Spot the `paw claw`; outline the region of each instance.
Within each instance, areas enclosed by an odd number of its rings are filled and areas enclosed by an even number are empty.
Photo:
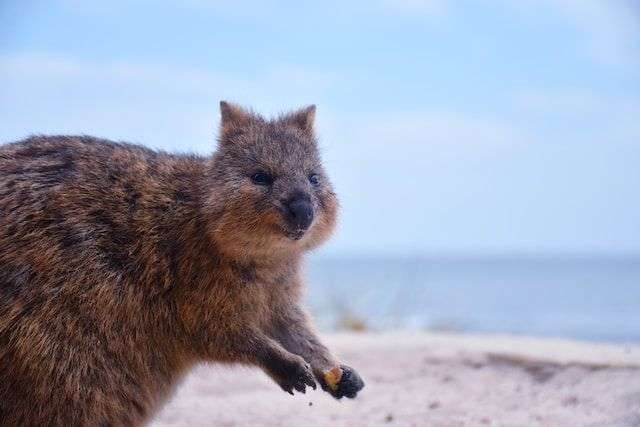
[[[291,395],[295,395],[294,394],[291,388],[285,387],[287,386],[282,386],[282,389],[286,392]]]
[[[298,362],[294,361],[288,368],[288,369],[276,377],[276,381],[280,384],[281,388],[290,394],[294,394],[293,390],[297,391],[303,394],[306,394],[306,385],[316,390],[316,384],[309,364],[305,362]]]
[[[305,394],[306,392],[306,387],[304,383],[300,382],[299,382],[294,385],[295,390],[301,393]]]

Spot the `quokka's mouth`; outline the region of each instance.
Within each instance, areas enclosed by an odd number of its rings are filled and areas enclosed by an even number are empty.
[[[302,239],[308,230],[306,229],[296,229],[292,230],[290,229],[286,229],[284,230],[283,230],[286,237],[292,240],[296,241]]]

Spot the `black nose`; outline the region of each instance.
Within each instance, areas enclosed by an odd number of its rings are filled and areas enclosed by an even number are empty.
[[[288,203],[288,207],[289,219],[292,225],[298,230],[307,230],[312,223],[314,215],[312,203],[307,198],[297,198]]]

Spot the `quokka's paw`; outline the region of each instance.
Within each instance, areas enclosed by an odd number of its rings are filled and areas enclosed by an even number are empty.
[[[316,383],[309,364],[301,358],[294,360],[286,365],[283,371],[275,378],[277,382],[283,390],[292,395],[294,389],[301,393],[306,393],[306,385],[316,390]]]
[[[364,386],[364,382],[357,372],[350,367],[345,365],[341,365],[323,373],[322,377],[319,381],[323,389],[337,399],[341,399],[342,397],[355,398],[357,394]]]

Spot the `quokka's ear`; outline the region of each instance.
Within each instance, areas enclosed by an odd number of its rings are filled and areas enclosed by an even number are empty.
[[[246,125],[251,121],[251,114],[238,105],[224,101],[220,101],[220,110],[221,114],[220,131],[222,137],[230,131]]]
[[[286,116],[285,121],[294,125],[302,130],[307,134],[311,136],[313,135],[316,110],[316,105],[309,105]]]

